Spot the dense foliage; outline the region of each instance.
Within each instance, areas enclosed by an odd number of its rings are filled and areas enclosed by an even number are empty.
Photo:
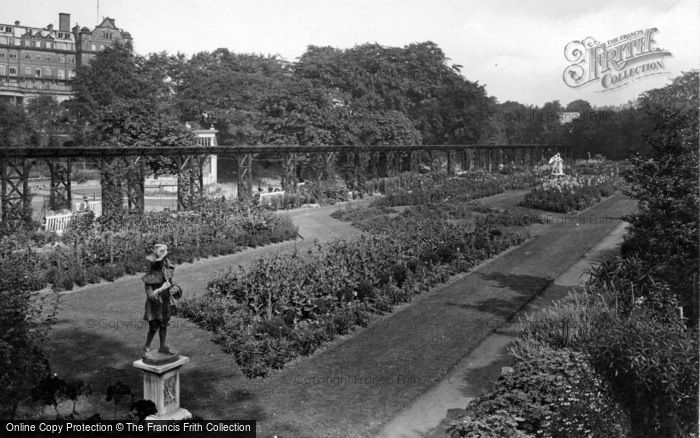
[[[268,201],[262,202],[260,196],[254,196],[258,205],[263,206],[272,210],[297,208],[314,204],[323,205],[332,205],[338,202],[347,201],[351,198],[347,189],[334,181],[310,181],[298,186],[294,192],[285,192],[282,196],[273,197]],[[259,191],[258,195],[264,193]]]
[[[150,212],[143,215],[124,214],[105,220],[89,221],[75,220],[60,241],[51,233],[17,233],[5,237],[3,241],[10,245],[28,246],[34,261],[32,269],[32,288],[39,289],[47,285],[59,290],[71,289],[75,284],[79,286],[98,282],[102,279],[113,280],[126,274],[132,274],[144,270],[144,257],[152,248],[155,243],[163,243],[169,246],[172,260],[176,263],[191,262],[202,257],[230,254],[247,247],[254,247],[291,239],[297,237],[297,229],[288,217],[276,215],[250,206],[218,200],[202,199],[194,210],[186,213],[162,212]]]
[[[29,401],[30,391],[36,382],[42,378],[49,370],[43,346],[50,324],[53,320],[57,307],[57,295],[39,295],[31,291],[42,287],[41,280],[35,273],[40,258],[26,245],[18,245],[16,241],[3,238],[0,242],[0,316],[0,419],[14,419],[20,403]]]
[[[381,188],[384,190],[385,196],[372,201],[372,206],[422,205],[422,204],[462,202],[503,192],[506,189],[518,188],[527,186],[533,182],[533,174],[525,170],[512,173],[491,173],[483,171],[465,172],[458,176],[451,177],[444,173],[434,172],[423,174],[408,174],[399,176],[397,181],[392,184],[387,180]]]
[[[629,433],[629,420],[625,418],[625,412],[614,401],[609,390],[582,353],[567,349],[556,349],[542,344],[530,343],[525,347],[521,343],[516,348],[520,349],[518,360],[511,369],[506,369],[493,388],[470,403],[463,418],[449,426],[448,433],[452,437],[622,437]]]
[[[636,253],[649,269],[657,270],[656,279],[667,282],[693,324],[698,321],[698,273],[700,269],[700,251],[698,243],[699,228],[700,195],[698,188],[699,175],[698,124],[700,102],[698,96],[699,73],[695,72],[676,78],[672,84],[664,88],[647,92],[641,98],[641,107],[646,111],[654,129],[646,139],[652,150],[648,155],[638,156],[633,159],[633,169],[628,176],[632,186],[631,195],[639,200],[639,212],[628,219],[632,226],[623,251],[627,254]]]

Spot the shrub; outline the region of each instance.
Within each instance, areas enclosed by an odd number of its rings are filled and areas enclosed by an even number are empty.
[[[48,364],[43,348],[49,328],[58,308],[58,294],[35,294],[31,290],[43,287],[44,279],[37,275],[37,268],[41,263],[40,257],[31,249],[28,235],[20,235],[0,237],[0,316],[0,418],[14,419],[20,403],[27,400],[35,383],[48,373]]]
[[[519,345],[517,349],[516,362],[511,370],[506,370],[498,380],[493,388],[470,403],[463,418],[449,426],[448,431],[452,438],[481,436],[488,437],[515,436],[568,437],[626,436],[629,429],[629,422],[623,410],[617,405],[604,384],[587,361],[585,355],[568,349],[557,349],[532,341],[516,341]]]
[[[645,311],[636,311],[628,318],[621,320],[611,320],[599,329],[588,347],[594,365],[611,383],[616,395],[630,411],[635,436],[646,437],[655,437],[659,436],[676,437],[686,436],[698,430],[698,340],[696,331],[687,329],[681,324],[664,324],[657,321]]]
[[[653,130],[646,140],[652,150],[645,156],[637,156],[632,159],[632,170],[626,175],[632,187],[630,194],[639,201],[638,212],[626,218],[632,224],[623,249],[624,256],[635,253],[651,267],[660,267],[657,278],[669,284],[673,293],[684,307],[690,326],[698,322],[698,273],[700,269],[700,247],[698,243],[700,198],[698,191],[699,168],[697,164],[700,158],[698,148],[699,72],[688,72],[674,80],[672,84],[660,89],[648,91],[639,100],[640,108],[646,113]]]
[[[579,351],[584,351],[589,342],[597,336],[600,324],[604,321],[617,318],[614,307],[610,302],[614,300],[614,295],[598,289],[594,289],[584,292],[570,292],[565,298],[553,301],[550,305],[530,314],[526,314],[521,320],[519,324],[522,330],[521,339],[541,343],[552,348],[569,348]]]

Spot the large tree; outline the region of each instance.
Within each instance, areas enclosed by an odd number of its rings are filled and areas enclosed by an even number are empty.
[[[67,105],[71,114],[77,142],[92,145],[113,148],[169,146],[191,146],[195,144],[193,133],[177,119],[167,70],[159,59],[152,57],[148,60],[133,54],[130,46],[118,44],[99,53],[89,64],[78,69],[74,84],[75,96]],[[134,172],[132,164],[122,160],[114,160],[105,164],[102,170],[103,200],[103,214],[108,218],[120,213],[122,205],[122,181]],[[175,170],[173,161],[165,158],[154,158],[146,160],[145,174],[150,174]],[[143,178],[138,171],[134,178]]]
[[[492,102],[486,95],[483,86],[466,80],[460,73],[461,66],[449,64],[449,60],[438,46],[430,41],[409,45],[402,48],[381,46],[377,44],[366,44],[345,50],[323,47],[310,46],[295,66],[295,76],[310,79],[318,86],[338,91],[350,97],[351,108],[372,113],[386,113],[390,111],[398,111],[406,114],[421,134],[423,143],[429,144],[462,143],[473,143],[483,136],[487,128],[478,118],[492,109]]]
[[[41,96],[31,100],[26,108],[28,117],[36,143],[41,146],[58,146],[58,139],[57,135],[66,125],[67,120],[65,116],[65,110],[59,104],[56,99],[51,96]]]
[[[32,129],[30,121],[22,107],[0,101],[0,147],[24,147],[30,144],[30,138],[32,133]]]
[[[263,100],[270,94],[270,90],[280,90],[280,84],[288,75],[288,64],[276,56],[266,56],[251,54],[236,54],[222,48],[211,52],[200,52],[187,61],[181,56],[171,57],[169,61],[175,102],[181,120],[215,125],[220,133],[220,142],[224,144],[255,144],[261,141],[263,133],[260,127],[260,108]],[[286,85],[294,86],[292,82],[286,81]]]

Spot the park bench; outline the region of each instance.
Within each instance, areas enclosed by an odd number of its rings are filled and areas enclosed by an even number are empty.
[[[62,213],[44,216],[44,230],[56,232],[58,234],[62,234],[69,225],[72,219],[75,214],[81,212],[80,207],[83,202],[75,203],[75,211],[68,213]],[[102,216],[102,207],[101,200],[95,201],[88,201],[89,210],[93,212],[96,218]]]
[[[45,221],[44,228],[47,231],[52,231],[61,234],[68,227],[73,216],[73,213],[65,213],[61,214],[57,214],[48,216],[45,217]]]

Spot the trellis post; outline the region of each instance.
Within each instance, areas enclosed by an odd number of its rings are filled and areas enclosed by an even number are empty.
[[[71,191],[71,158],[53,159],[47,161],[50,173],[50,182],[49,209],[56,211],[63,209],[71,209],[72,196]]]
[[[3,159],[0,165],[2,181],[2,218],[3,222],[25,221],[30,223],[31,219],[31,196],[28,183],[28,178],[32,163],[22,158],[10,158]]]
[[[127,174],[127,206],[129,211],[141,214],[145,213],[145,202],[144,198],[145,194],[145,167],[143,157],[138,157],[131,161]]]
[[[282,189],[286,192],[295,192],[297,184],[296,170],[297,162],[297,154],[291,153],[281,155],[282,161],[282,176],[281,181]]]
[[[242,154],[238,156],[238,199],[246,199],[252,197],[252,154]]]

